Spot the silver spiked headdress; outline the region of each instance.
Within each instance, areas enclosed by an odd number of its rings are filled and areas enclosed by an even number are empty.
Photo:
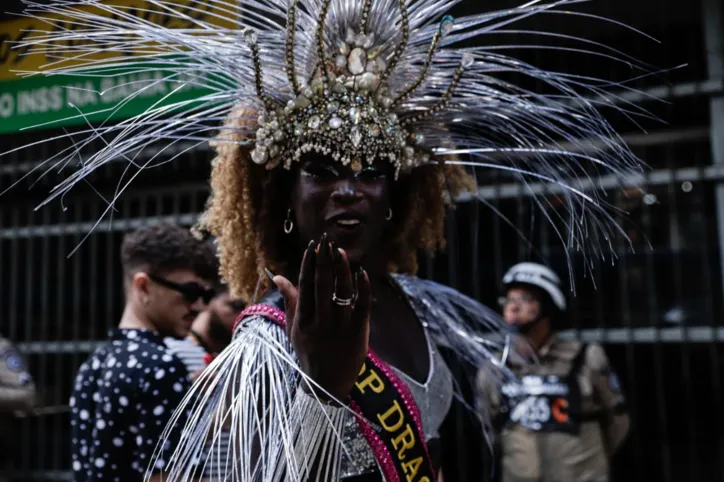
[[[263,67],[259,59],[258,35],[252,28],[244,32],[244,37],[252,51],[258,96],[265,104],[258,117],[259,129],[256,134],[256,145],[251,154],[252,161],[272,168],[283,162],[286,169],[305,152],[313,151],[330,157],[358,171],[364,162],[371,163],[378,159],[385,159],[395,166],[395,173],[429,162],[431,149],[425,147],[423,134],[413,132],[414,125],[444,108],[449,101],[465,69],[473,64],[472,54],[465,53],[448,84],[447,89],[434,106],[422,112],[412,112],[403,104],[425,80],[441,38],[452,31],[455,19],[448,15],[443,17],[432,37],[428,51],[419,74],[398,92],[392,92],[390,75],[403,54],[410,37],[409,18],[405,1],[400,1],[401,34],[397,44],[383,43],[369,27],[372,0],[365,0],[359,19],[358,31],[348,26],[342,37],[337,31],[329,49],[325,37],[325,23],[332,0],[324,0],[316,33],[316,58],[311,80],[301,86],[296,71],[294,46],[296,33],[294,29],[297,0],[292,0],[287,24],[285,52],[286,70],[294,97],[283,106],[265,94],[263,84]]]
[[[400,173],[429,162],[499,170],[518,179],[565,246],[601,256],[615,234],[624,234],[603,194],[589,176],[611,175],[627,184],[638,177],[643,167],[601,113],[605,107],[628,118],[649,114],[608,91],[613,85],[625,92],[628,85],[583,76],[547,71],[503,54],[501,45],[486,45],[482,40],[495,33],[527,33],[509,25],[539,14],[554,13],[577,17],[571,6],[586,0],[534,0],[517,8],[453,18],[446,13],[461,0],[187,0],[184,5],[172,0],[144,0],[167,17],[183,20],[184,29],[160,25],[121,6],[99,0],[57,0],[50,2],[27,1],[27,15],[61,14],[73,28],[52,24],[45,32],[37,31],[22,45],[59,57],[39,74],[116,78],[111,89],[127,92],[117,108],[105,108],[92,114],[112,114],[160,83],[175,86],[165,99],[124,121],[89,124],[86,130],[73,133],[74,145],[55,154],[42,165],[48,170],[73,163],[78,168],[53,189],[45,203],[62,196],[99,166],[120,159],[142,169],[170,160],[161,154],[180,143],[205,144],[241,104],[244,115],[254,117],[222,126],[222,132],[233,128],[235,136],[219,136],[220,142],[242,142],[250,147],[252,160],[269,168],[288,167],[306,151],[321,152],[355,168],[374,159],[389,159]],[[558,49],[621,63],[646,73],[648,68],[621,53],[593,41],[560,34],[566,42],[581,42],[576,46],[538,45],[534,48]],[[175,100],[172,94],[192,86],[205,89],[198,97]],[[509,82],[509,74],[533,80],[540,89],[533,91]],[[140,164],[136,154],[149,145],[161,146],[157,154]],[[138,89],[129,78],[154,72],[153,80]],[[108,214],[130,181],[125,178],[103,214]],[[79,163],[76,156],[100,139],[104,142]],[[553,187],[552,191],[530,187],[530,181]],[[189,150],[185,146],[170,156],[171,160]],[[100,52],[117,52],[120,56],[96,56]],[[558,38],[557,33],[545,32],[543,38]]]

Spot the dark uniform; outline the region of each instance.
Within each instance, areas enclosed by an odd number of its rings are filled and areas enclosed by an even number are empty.
[[[16,456],[17,443],[13,433],[13,424],[11,419],[16,412],[29,412],[34,408],[36,401],[36,392],[33,380],[27,369],[26,364],[22,356],[9,340],[0,337],[0,469],[5,468],[11,463]]]
[[[498,442],[502,451],[503,482],[605,482],[609,480],[609,459],[622,443],[629,429],[629,419],[624,409],[624,399],[617,376],[611,370],[605,353],[599,345],[562,340],[554,335],[538,353],[538,362],[522,366],[511,363],[510,368],[518,376],[518,380],[500,385],[485,368],[478,373],[477,386],[482,407],[499,430]]]
[[[32,410],[35,404],[35,386],[32,378],[27,370],[25,362],[22,356],[9,340],[0,337],[0,412],[14,412],[19,411],[24,412]]]

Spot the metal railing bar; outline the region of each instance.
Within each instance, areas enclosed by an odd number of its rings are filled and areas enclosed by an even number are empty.
[[[63,481],[72,482],[74,479],[74,475],[72,471],[52,470],[28,470],[26,471],[18,471],[0,472],[0,477],[3,477],[3,480],[18,481],[38,480],[51,481]]]
[[[593,188],[602,189],[613,189],[628,186],[652,186],[668,184],[672,182],[724,180],[724,165],[703,168],[697,167],[690,167],[674,169],[658,169],[651,171],[648,175],[630,176],[623,180],[612,175],[608,175],[578,180],[569,180],[570,184],[580,190],[585,191]],[[554,194],[563,192],[562,188],[544,183],[533,182],[528,184],[525,189],[521,190],[521,184],[512,182],[497,186],[481,186],[478,191],[478,196],[483,199],[496,199],[517,198],[522,195],[524,196]],[[474,198],[470,195],[457,197],[457,202],[468,202]]]
[[[695,140],[708,137],[709,133],[707,127],[698,127],[687,129],[677,129],[673,131],[623,134],[622,139],[632,146],[666,145],[684,141]],[[164,146],[147,146],[136,158],[139,162],[148,159],[157,155],[159,160],[170,158],[184,152],[189,155],[208,153],[213,152],[208,144],[188,143],[177,143],[166,148],[161,151]],[[0,175],[14,175],[27,173],[35,169],[40,169],[46,161],[42,160],[33,160],[17,163],[4,163],[0,165]],[[712,89],[711,94],[724,92],[721,84],[724,84],[724,80],[719,80],[718,89]],[[128,162],[125,157],[114,158],[111,162]],[[81,158],[84,162],[91,156],[82,153]],[[581,141],[578,145],[591,145],[591,141]],[[568,144],[561,144],[561,146],[568,146]],[[682,87],[681,92],[687,89]],[[661,91],[662,87],[655,91]]]
[[[704,81],[696,81],[680,83],[672,85],[664,85],[633,91],[614,92],[607,96],[589,97],[583,97],[587,100],[604,100],[614,105],[618,105],[625,102],[637,104],[654,101],[662,101],[700,95],[709,95],[714,96],[724,92],[724,79],[709,79]],[[566,103],[570,105],[575,105],[580,104],[580,101],[572,100]]]
[[[569,339],[608,344],[617,344],[634,343],[647,344],[660,342],[665,343],[680,343],[685,340],[690,343],[714,343],[724,342],[724,327],[694,326],[685,328],[681,327],[660,328],[652,327],[630,328],[602,328],[567,330],[560,332],[559,336]],[[27,355],[35,355],[48,353],[61,354],[89,353],[105,343],[105,340],[80,340],[76,341],[21,342],[16,344],[20,351]]]
[[[199,144],[195,142],[190,142],[186,143],[180,142],[172,145],[154,145],[146,147],[135,157],[138,161],[143,161],[157,155],[159,160],[170,158],[184,152],[211,152],[211,147],[207,144]],[[15,163],[3,163],[0,167],[0,175],[4,175],[21,174],[29,172],[35,169],[41,168],[46,161],[42,160],[32,160],[28,161]],[[79,162],[86,162],[90,157],[87,152],[81,155]],[[111,162],[118,162],[122,161],[127,162],[127,158],[122,157],[113,158]]]
[[[60,224],[6,228],[0,230],[0,239],[6,239],[29,238],[49,236],[59,236],[77,234],[85,234],[91,231],[95,225],[94,221]],[[115,219],[111,224],[103,223],[96,227],[94,233],[99,234],[110,232],[123,232],[139,228],[147,225],[164,222],[176,223],[182,225],[191,225],[195,223],[200,213],[145,217],[141,218]]]
[[[583,341],[612,344],[639,343],[643,344],[670,343],[681,343],[685,340],[689,343],[701,343],[724,342],[724,328],[715,328],[708,326],[693,326],[691,327],[673,327],[667,328],[645,327],[631,329],[627,328],[611,328],[572,330],[561,332],[561,336],[570,339],[579,339]]]

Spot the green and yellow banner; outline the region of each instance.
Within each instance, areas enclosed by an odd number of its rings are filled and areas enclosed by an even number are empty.
[[[49,128],[115,120],[131,117],[153,106],[194,99],[209,92],[201,86],[185,84],[183,77],[164,80],[167,76],[161,60],[157,69],[140,72],[132,55],[99,50],[92,55],[84,55],[82,59],[75,59],[72,48],[83,42],[87,45],[93,41],[91,37],[62,41],[65,45],[44,43],[33,44],[18,48],[18,44],[48,34],[43,32],[64,30],[73,31],[79,27],[71,15],[51,14],[37,18],[26,18],[0,23],[0,135],[32,128]],[[97,14],[110,19],[120,13],[133,15],[164,28],[198,29],[197,20],[224,28],[235,28],[228,5],[223,5],[223,9],[197,0],[166,0],[160,3],[143,0],[109,0],[103,4],[115,7],[112,12],[100,8],[85,6],[72,8]],[[119,67],[115,76],[93,76],[43,75],[43,71],[49,67],[57,66],[70,67],[94,60],[118,58]],[[119,105],[119,101],[138,93],[132,100]],[[154,48],[149,42],[142,50],[147,53]],[[28,77],[26,72],[39,72]],[[175,15],[168,15],[170,6]],[[127,64],[128,75],[123,75]]]

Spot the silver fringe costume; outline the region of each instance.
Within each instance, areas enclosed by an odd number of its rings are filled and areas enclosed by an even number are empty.
[[[194,480],[208,461],[200,458],[205,439],[218,440],[225,424],[231,435],[231,460],[224,463],[229,469],[223,480],[254,481],[309,480],[330,481],[379,472],[378,462],[357,424],[357,414],[348,408],[326,405],[297,387],[302,383],[314,384],[301,372],[296,357],[283,329],[266,316],[258,314],[244,318],[237,328],[232,342],[201,376],[178,410],[172,423],[185,423],[186,429],[168,467],[171,480]],[[504,329],[495,313],[473,300],[448,287],[407,275],[397,275],[393,279],[406,295],[424,328],[428,343],[431,362],[427,380],[422,384],[393,368],[407,385],[422,414],[422,423],[427,441],[440,437],[438,431],[454,398],[459,396],[449,371],[439,352],[441,348],[450,349],[472,366],[493,362],[500,367],[499,375],[506,378],[512,376],[494,357],[490,350],[503,346],[500,336]],[[327,470],[308,480],[312,460]],[[188,421],[180,420],[181,413],[192,413]]]
[[[531,1],[517,8],[453,18],[446,14],[458,0],[198,0],[197,9],[232,22],[235,28],[222,28],[194,17],[194,8],[179,9],[172,0],[147,0],[170,17],[182,18],[194,28],[174,29],[161,26],[99,0],[56,0],[47,4],[26,0],[29,15],[59,13],[74,20],[76,29],[50,28],[31,37],[26,44],[73,59],[72,66],[60,60],[42,71],[46,75],[118,76],[152,71],[165,73],[159,81],[204,87],[211,92],[197,99],[154,105],[141,114],[118,123],[88,126],[85,139],[45,161],[45,172],[73,163],[76,155],[100,137],[105,143],[52,191],[45,203],[61,197],[93,171],[118,158],[142,170],[162,161],[156,156],[140,165],[135,158],[142,148],[159,144],[161,151],[182,141],[204,143],[240,104],[258,112],[242,133],[252,148],[251,160],[270,169],[289,168],[306,152],[325,154],[355,169],[381,158],[391,162],[399,176],[430,162],[503,170],[528,186],[529,180],[551,184],[564,211],[555,210],[550,200],[531,191],[533,200],[566,246],[598,255],[620,229],[608,204],[596,188],[583,192],[592,172],[625,178],[643,167],[600,113],[605,107],[632,118],[646,113],[606,92],[611,82],[542,70],[501,53],[500,47],[484,46],[486,35],[519,31],[509,27],[515,22],[545,13],[588,16],[568,10],[581,0]],[[326,481],[375,469],[375,462],[351,421],[357,416],[349,409],[326,405],[296,388],[313,382],[304,375],[282,330],[260,315],[243,320],[231,344],[200,378],[173,420],[185,426],[183,439],[166,465],[171,480],[193,480],[205,462],[199,459],[207,437],[216,442],[222,429],[230,429],[231,447],[226,481],[306,481],[313,462],[324,468],[316,479]],[[505,329],[492,312],[453,290],[412,277],[399,276],[394,279],[407,294],[426,330],[432,353],[444,346],[472,366],[498,362],[491,354],[504,346]],[[444,373],[445,364],[433,354],[433,389],[405,380],[423,413],[426,438],[435,437],[438,411],[444,410],[457,391]],[[635,61],[592,41],[568,38],[581,42],[576,50],[638,67]],[[503,79],[510,72],[544,84],[546,93],[526,90]],[[132,55],[133,62],[118,57],[92,60],[100,50]],[[120,184],[104,215],[109,213],[134,176]],[[120,105],[142,94],[134,91]],[[103,16],[88,7],[113,14]],[[500,367],[501,378],[510,375]]]

